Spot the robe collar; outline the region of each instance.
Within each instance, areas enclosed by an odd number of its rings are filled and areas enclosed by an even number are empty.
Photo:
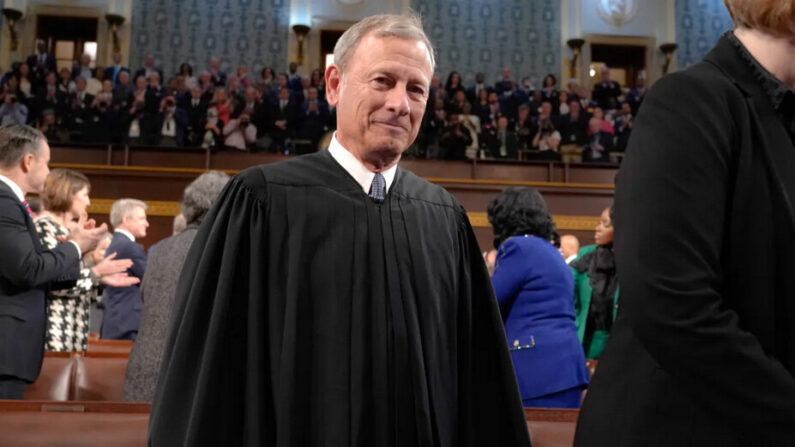
[[[375,173],[366,168],[354,155],[340,144],[336,137],[336,131],[330,143],[328,150],[330,154],[338,164],[340,164],[346,172],[352,176],[362,188],[365,193],[369,193],[370,189]],[[385,179],[386,187],[386,192],[388,193],[396,175],[397,165],[395,165],[381,173]]]

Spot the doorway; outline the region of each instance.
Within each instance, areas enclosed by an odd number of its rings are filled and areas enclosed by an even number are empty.
[[[647,50],[646,46],[626,45],[604,44],[591,44],[591,65],[589,68],[589,74],[591,81],[591,86],[599,82],[600,71],[602,67],[606,65],[610,68],[611,78],[619,83],[622,87],[631,88],[636,87],[638,76],[646,70],[646,56]]]
[[[36,39],[46,42],[48,53],[53,54],[59,71],[63,68],[71,69],[75,60],[79,60],[83,54],[89,54],[91,58],[91,67],[95,67],[97,54],[98,19],[85,17],[37,15]]]

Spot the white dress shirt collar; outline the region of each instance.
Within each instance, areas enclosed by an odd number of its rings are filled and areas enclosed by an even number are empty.
[[[115,229],[114,233],[119,233],[125,236],[131,240],[133,242],[135,242],[136,239],[135,238],[131,233],[123,229]]]
[[[20,202],[24,202],[24,194],[22,190],[15,182],[8,178],[4,176],[0,175],[0,180],[4,183],[9,186],[15,195],[16,195]]]
[[[335,131],[330,144],[328,150],[333,159],[338,163],[360,184],[365,194],[369,194],[370,189],[375,173],[366,168],[355,156],[341,145],[337,139]],[[385,179],[386,187],[387,194],[394,180],[396,174],[397,164],[382,172],[381,173]]]

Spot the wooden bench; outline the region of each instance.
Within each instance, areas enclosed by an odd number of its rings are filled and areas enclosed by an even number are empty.
[[[20,401],[0,400],[0,445],[20,447],[30,446],[113,447],[136,447],[145,446],[150,409],[150,405],[146,403],[104,402],[86,402],[74,401],[64,402],[42,401]]]
[[[123,393],[128,354],[115,352],[93,352],[89,351],[85,353],[77,352],[46,352],[43,360],[41,373],[37,381],[27,387],[24,399],[31,400],[66,401],[71,400],[98,401],[123,401]]]

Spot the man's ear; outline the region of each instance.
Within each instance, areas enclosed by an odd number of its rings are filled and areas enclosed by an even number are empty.
[[[28,153],[23,156],[23,157],[20,162],[20,166],[21,166],[23,172],[26,173],[30,172],[33,163],[35,159],[35,157],[32,153]]]
[[[342,78],[342,73],[340,68],[337,64],[332,64],[327,68],[325,73],[326,85],[326,97],[327,103],[331,106],[336,106],[339,100],[340,91],[343,83]]]

